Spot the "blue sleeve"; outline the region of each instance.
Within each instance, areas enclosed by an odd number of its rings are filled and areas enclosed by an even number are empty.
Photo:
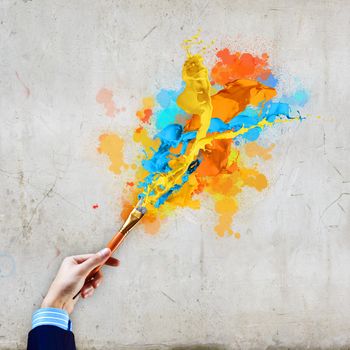
[[[65,310],[60,309],[56,308],[42,308],[33,313],[32,320],[32,329],[39,326],[44,325],[49,325],[58,327],[64,330],[72,331],[72,324],[68,314]]]
[[[28,337],[27,350],[76,350],[74,335],[71,331],[64,330],[60,328],[55,326],[45,325],[40,326],[36,327],[29,332]]]
[[[38,310],[33,314],[32,321],[32,329],[28,335],[28,341],[27,350],[76,350],[74,335],[71,330],[72,330],[71,321],[67,312],[63,310],[54,308],[43,308]]]

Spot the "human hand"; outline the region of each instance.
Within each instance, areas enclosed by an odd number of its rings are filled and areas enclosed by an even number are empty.
[[[86,280],[87,277],[92,270],[98,266],[105,264],[111,266],[118,266],[120,261],[110,256],[112,251],[108,248],[105,248],[95,254],[88,254],[66,257],[63,261],[55,278],[50,287],[48,292],[41,305],[42,308],[49,307],[64,309],[70,314],[73,310],[76,303],[80,295],[84,298],[87,298],[93,295],[94,291],[100,284],[103,278],[103,274],[100,270],[94,275],[92,279]],[[74,299],[72,298],[80,291],[79,296]]]

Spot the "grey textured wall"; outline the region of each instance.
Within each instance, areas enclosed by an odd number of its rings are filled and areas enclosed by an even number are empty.
[[[208,211],[180,211],[164,225],[158,235],[150,237],[137,228],[118,255],[122,263],[118,271],[106,271],[106,283],[90,301],[81,302],[72,318],[79,349],[186,349],[190,346],[205,345],[210,349],[339,348],[350,344],[350,238],[349,234],[350,164],[349,71],[350,54],[349,1],[219,1],[167,1],[1,0],[0,5],[0,119],[0,223],[0,349],[24,349],[32,311],[38,306],[64,255],[98,250],[120,223],[118,203],[121,192],[121,181],[107,170],[107,160],[96,152],[97,138],[104,130],[116,130],[127,135],[129,120],[104,117],[95,99],[97,91],[104,86],[111,88],[131,117],[139,106],[139,99],[178,79],[184,57],[180,42],[202,28],[204,40],[217,39],[229,45],[233,37],[240,49],[270,52],[273,63],[292,76],[298,76],[312,94],[306,112],[321,119],[312,118],[299,125],[290,126],[275,148],[269,170],[270,188],[260,194],[254,194],[255,201],[241,210],[234,222],[242,234],[240,241],[232,238],[217,239],[208,221]],[[93,211],[90,204],[100,202],[101,210]]]

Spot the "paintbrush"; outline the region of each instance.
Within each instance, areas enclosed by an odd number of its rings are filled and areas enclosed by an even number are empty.
[[[116,251],[133,227],[139,222],[146,212],[146,208],[142,206],[143,200],[141,199],[132,210],[119,231],[112,238],[106,246],[111,249],[112,255]],[[98,266],[90,272],[85,281],[87,282],[101,269],[103,265]],[[79,295],[81,291],[80,291],[72,298],[75,299]]]

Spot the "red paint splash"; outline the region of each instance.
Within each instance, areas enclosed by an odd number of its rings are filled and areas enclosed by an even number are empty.
[[[93,207],[91,208],[95,209],[99,208],[99,205],[97,204],[95,204],[91,206]]]

